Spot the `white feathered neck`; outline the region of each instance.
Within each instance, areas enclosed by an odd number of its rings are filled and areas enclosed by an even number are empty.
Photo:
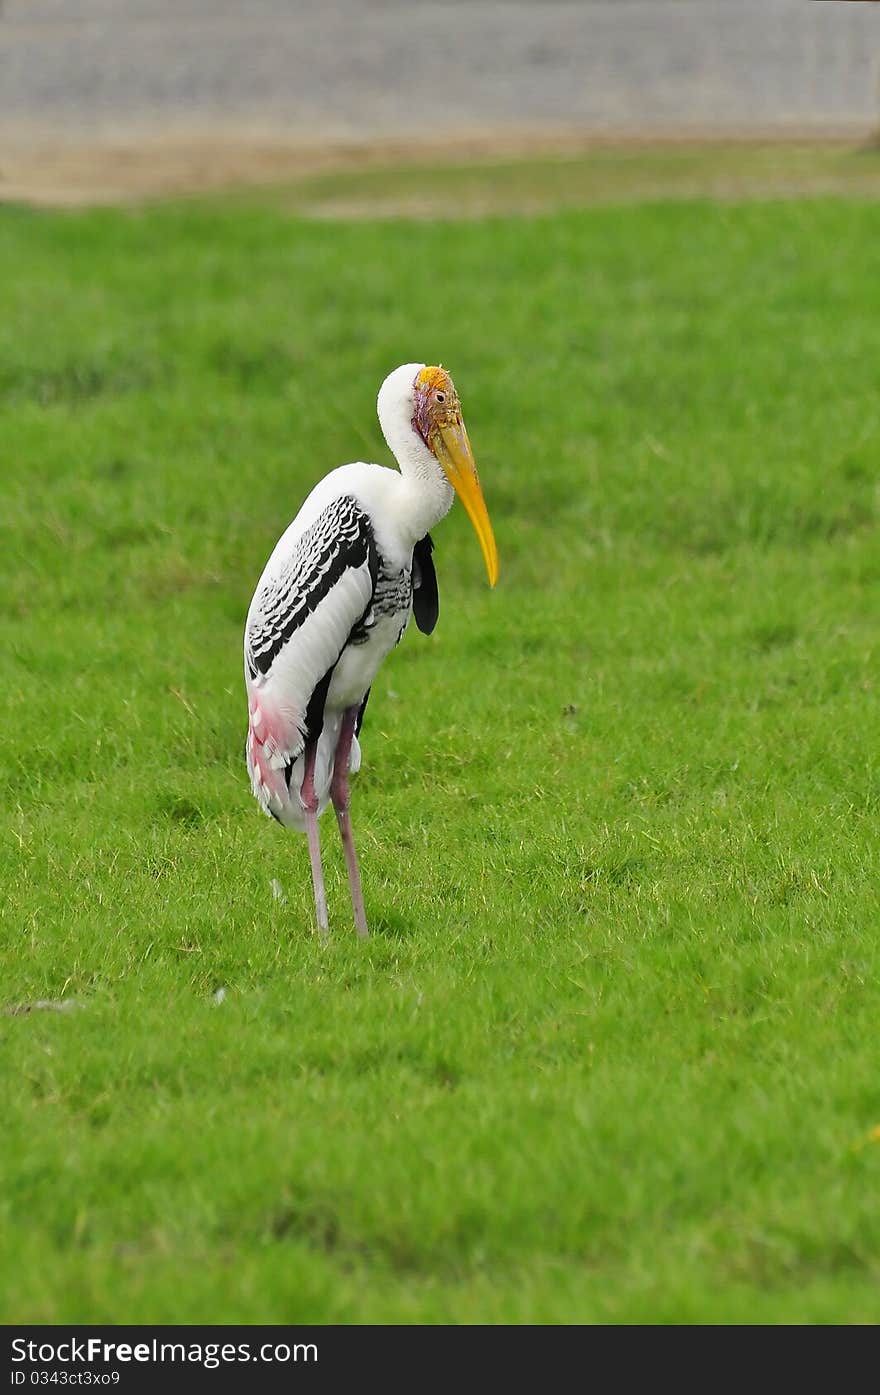
[[[399,521],[411,532],[413,543],[419,540],[448,513],[454,498],[454,492],[440,464],[412,424],[414,409],[414,387],[417,376],[426,365],[414,363],[402,365],[389,374],[380,388],[377,401],[378,418],[385,439],[399,466],[401,477],[401,488],[398,494]]]

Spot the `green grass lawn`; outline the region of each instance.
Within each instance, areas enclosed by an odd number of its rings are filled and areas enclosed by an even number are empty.
[[[827,199],[753,204],[649,203],[471,222],[313,222],[258,202],[64,214],[0,210],[5,312],[0,320],[0,704],[3,1145],[0,1160],[0,1315],[6,1322],[876,1321],[880,1315],[880,886],[878,750],[880,206]],[[502,581],[490,594],[477,544],[460,507],[435,531],[442,614],[433,638],[410,632],[373,687],[353,808],[373,938],[355,939],[335,826],[322,822],[333,936],[316,938],[305,841],[260,816],[245,775],[241,630],[253,586],[276,539],[318,476],[350,458],[387,460],[373,406],[384,373],[408,359],[442,361],[455,375],[499,542]],[[68,1011],[25,1010],[42,999],[72,1003]]]

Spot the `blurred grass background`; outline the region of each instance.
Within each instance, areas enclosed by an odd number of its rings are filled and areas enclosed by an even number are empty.
[[[624,203],[523,217],[316,220],[285,191],[123,211],[0,211],[0,254],[9,268],[0,348],[3,827],[0,890],[8,1095],[0,1193],[5,1321],[874,1321],[878,1272],[878,844],[877,486],[880,218],[869,198],[663,201],[650,196],[674,156],[644,157],[642,198],[610,179]],[[324,826],[333,937],[316,941],[305,843],[259,817],[245,777],[241,630],[252,589],[272,545],[317,477],[349,458],[387,460],[373,406],[384,373],[406,360],[443,361],[458,384],[501,551],[502,583],[490,595],[467,520],[456,510],[435,534],[442,617],[432,639],[410,633],[375,683],[354,804],[373,939],[355,942],[335,829]],[[315,210],[396,212],[421,195],[412,170],[310,185]],[[557,161],[492,177],[524,207],[566,200]],[[431,190],[478,189],[479,177],[432,172]],[[877,157],[834,155],[862,171]]]

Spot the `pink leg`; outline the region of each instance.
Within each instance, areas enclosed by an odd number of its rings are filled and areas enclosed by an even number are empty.
[[[331,788],[331,797],[336,813],[345,854],[356,929],[360,938],[366,938],[368,933],[359,868],[350,817],[349,760],[359,706],[353,706],[345,710],[336,751]]]
[[[305,814],[307,838],[314,892],[317,922],[319,933],[326,934],[329,929],[329,924],[326,895],[323,876],[317,816],[318,800],[314,787],[314,771],[317,748],[317,742],[308,742],[305,749],[305,765],[300,797]]]

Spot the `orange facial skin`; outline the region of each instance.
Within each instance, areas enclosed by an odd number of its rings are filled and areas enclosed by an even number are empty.
[[[442,425],[452,424],[461,418],[460,401],[450,374],[440,366],[424,368],[417,376],[414,386],[414,404],[413,427],[430,448],[430,436]]]

